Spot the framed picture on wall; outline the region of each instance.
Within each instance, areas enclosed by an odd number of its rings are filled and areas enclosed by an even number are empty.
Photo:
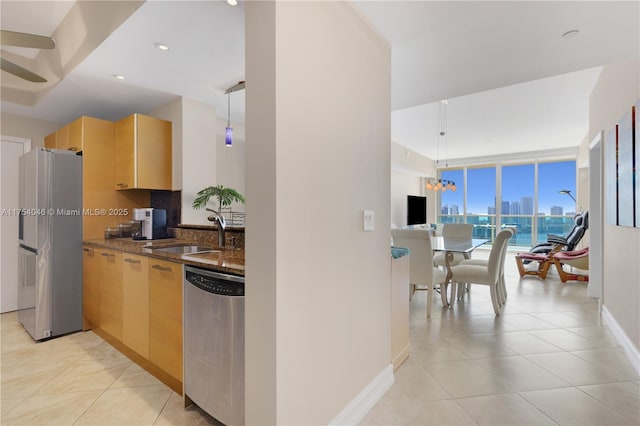
[[[617,182],[618,190],[618,225],[633,227],[635,220],[635,202],[634,198],[635,192],[634,188],[635,184],[634,167],[635,160],[634,156],[633,135],[633,109],[631,109],[619,120],[618,127],[617,144],[618,148],[617,153],[617,169],[618,178]]]
[[[638,114],[640,114],[640,99],[637,100],[636,105],[633,109],[633,124],[634,130],[633,145],[635,162],[633,163],[633,167],[636,193],[635,191],[636,215],[636,227],[640,229],[640,123],[638,123]]]
[[[618,210],[617,173],[617,126],[615,126],[605,134],[603,146],[604,150],[604,187],[605,209],[605,219],[607,224],[614,225],[618,225],[618,218],[617,214]]]

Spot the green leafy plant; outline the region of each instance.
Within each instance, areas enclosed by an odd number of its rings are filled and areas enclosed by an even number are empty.
[[[212,186],[205,188],[197,193],[197,198],[193,201],[192,206],[195,210],[205,208],[208,202],[211,197],[216,197],[218,201],[218,211],[220,211],[222,207],[230,206],[233,201],[240,202],[244,204],[245,200],[244,196],[239,193],[235,190],[231,188],[226,188],[220,184],[216,186]]]

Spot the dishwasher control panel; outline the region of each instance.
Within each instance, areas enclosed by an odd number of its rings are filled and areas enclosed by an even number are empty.
[[[212,272],[204,274],[202,270],[194,271],[190,268],[185,271],[185,280],[191,284],[199,288],[204,291],[215,294],[230,296],[244,296],[244,277],[240,277]]]

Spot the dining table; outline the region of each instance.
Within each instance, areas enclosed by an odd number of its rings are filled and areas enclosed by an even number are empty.
[[[435,252],[439,251],[445,253],[445,262],[446,276],[444,286],[440,292],[443,305],[447,307],[452,307],[447,297],[446,291],[452,277],[451,263],[454,257],[454,253],[460,253],[464,255],[469,255],[477,248],[490,241],[489,239],[447,238],[440,236],[432,236],[432,250]],[[452,287],[452,295],[451,299],[453,299],[453,284]]]

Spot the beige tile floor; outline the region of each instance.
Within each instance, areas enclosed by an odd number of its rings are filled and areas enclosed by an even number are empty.
[[[0,425],[103,425],[220,425],[214,419],[194,406],[184,409],[181,397],[101,339],[92,332],[80,332],[36,344],[18,322],[15,312],[0,315],[0,406],[1,410]]]
[[[494,315],[487,287],[477,285],[451,309],[443,309],[439,297],[435,297],[431,320],[425,318],[425,295],[418,292],[411,303],[410,324],[410,357],[395,373],[395,384],[362,421],[363,425],[640,425],[640,377],[630,364],[625,354],[599,316],[597,301],[587,298],[586,284],[577,282],[562,283],[554,270],[544,281],[534,277],[519,278],[512,252],[505,263],[508,298],[504,314],[498,318]],[[488,251],[477,250],[473,257],[488,258]]]
[[[505,265],[509,297],[503,317],[494,317],[487,288],[478,285],[451,309],[443,309],[438,298],[434,298],[433,318],[425,319],[424,294],[418,293],[411,304],[411,357],[395,372],[395,383],[360,424],[367,425],[640,425],[640,379],[598,314],[597,302],[586,297],[586,284],[575,282],[562,284],[553,272],[544,282],[534,278],[520,279],[511,256]],[[195,407],[182,409],[183,399],[91,332],[79,333],[35,344],[19,324],[14,313],[1,315],[0,402],[2,425],[182,425],[217,424],[215,420]],[[487,252],[478,251],[474,257],[486,257]]]

